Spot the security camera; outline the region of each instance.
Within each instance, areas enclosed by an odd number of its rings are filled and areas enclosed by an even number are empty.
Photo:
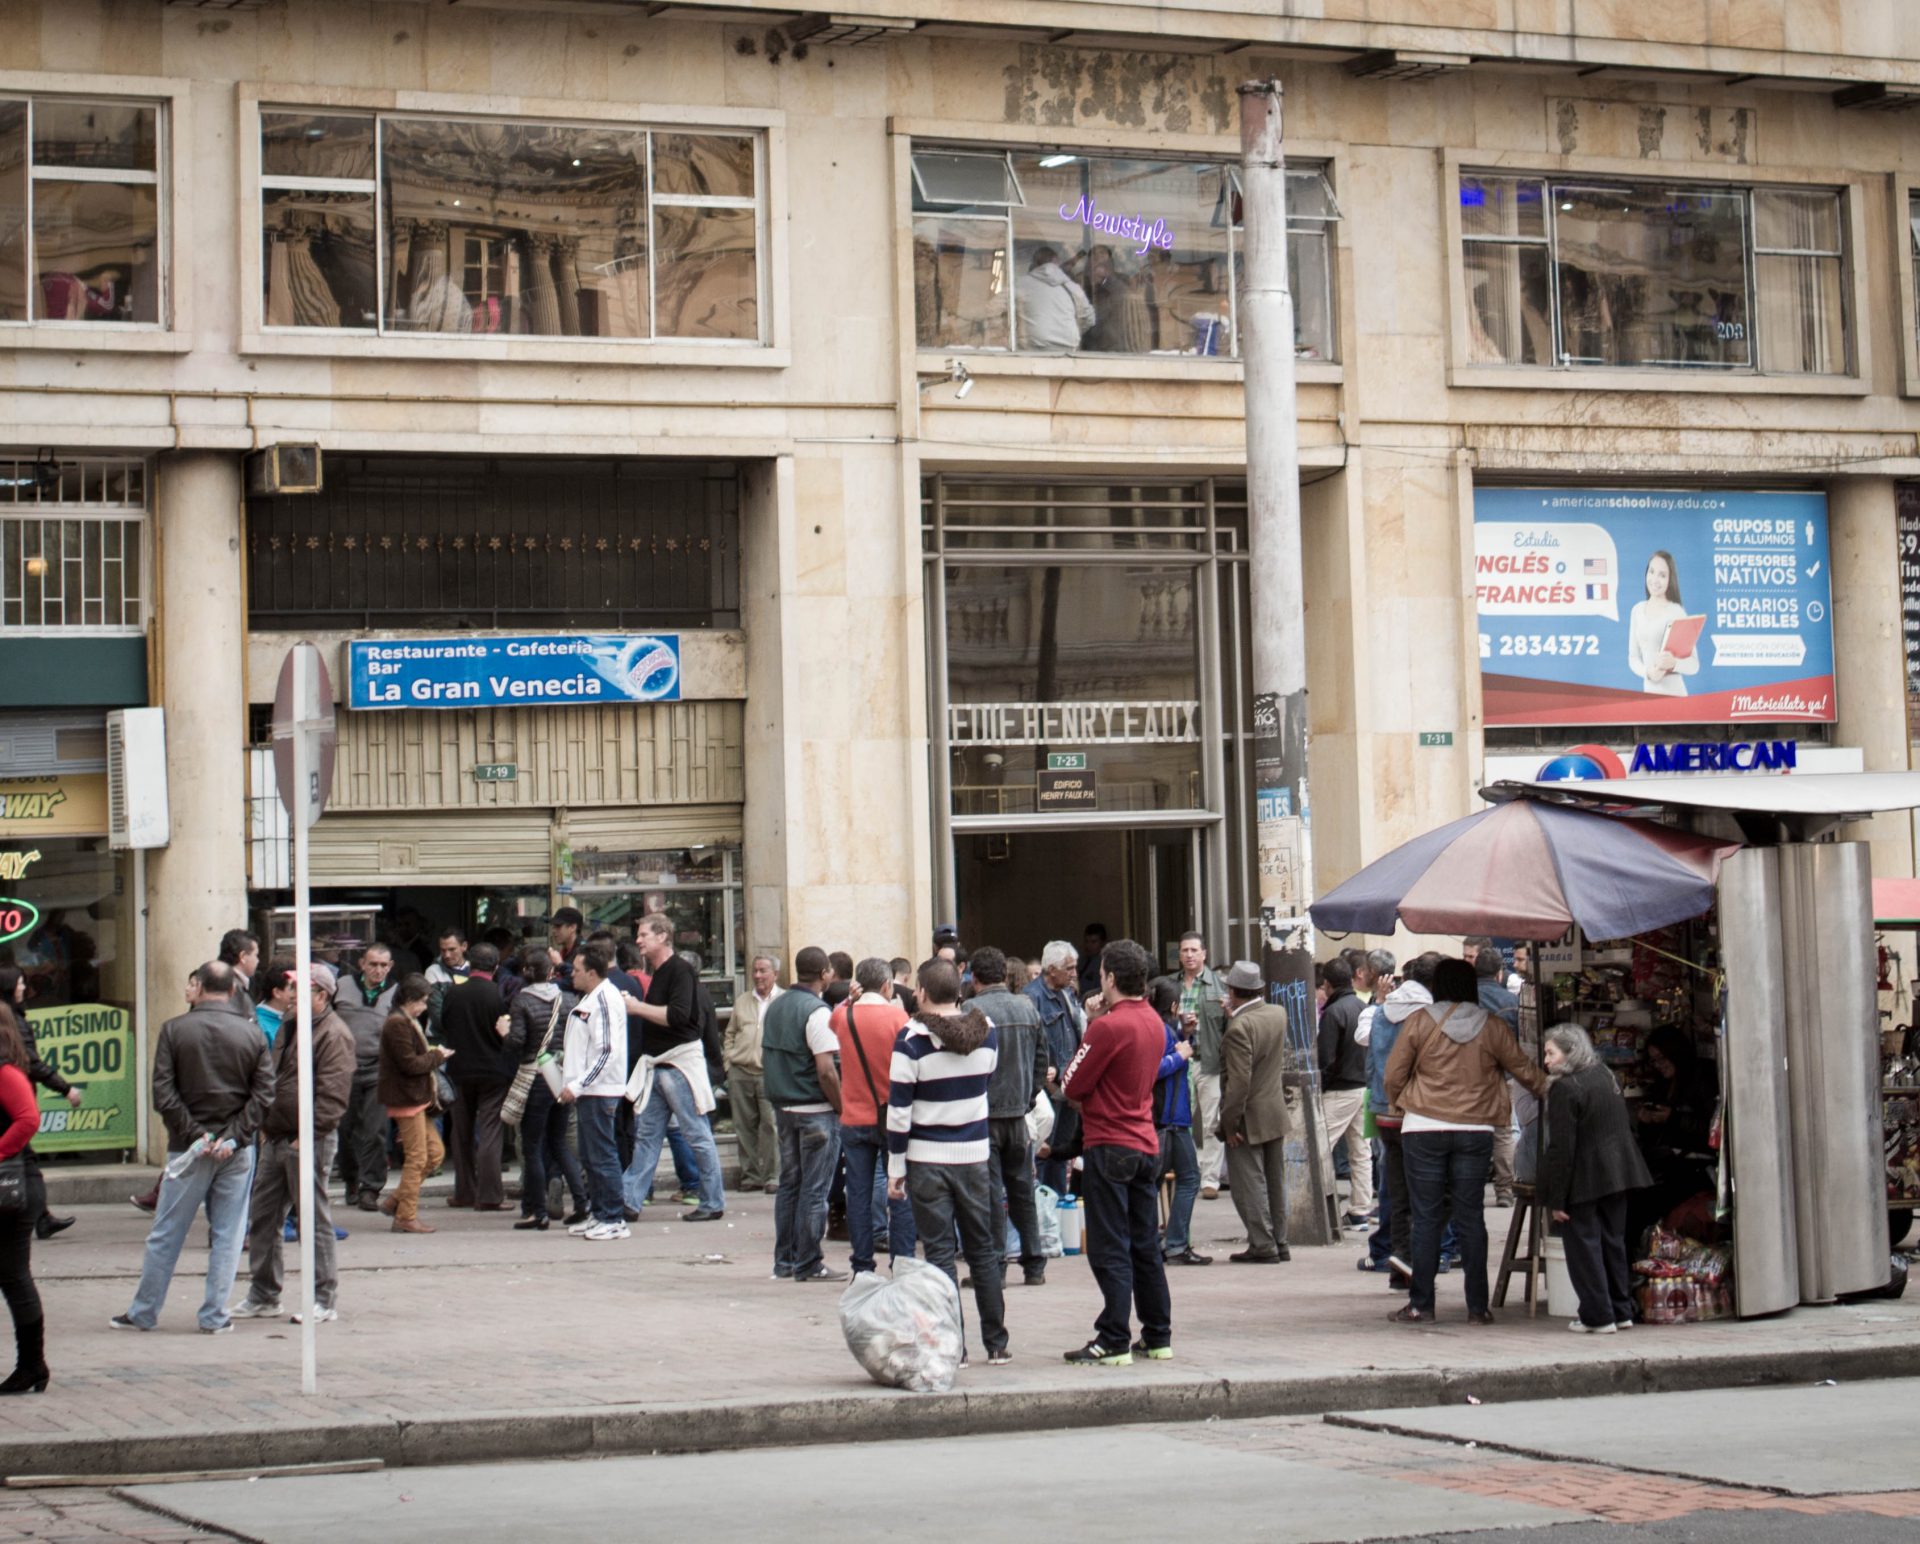
[[[973,388],[974,380],[964,363],[958,359],[950,361],[949,378],[956,383],[956,400],[964,400]]]

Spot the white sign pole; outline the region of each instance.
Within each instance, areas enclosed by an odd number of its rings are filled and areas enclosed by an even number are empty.
[[[316,656],[309,647],[295,649],[294,729],[292,746],[295,793],[293,831],[297,1021],[298,1112],[297,1116],[298,1190],[294,1214],[299,1219],[302,1391],[310,1396],[317,1392],[315,1293],[314,1181],[313,1026],[311,978],[311,901],[309,885],[309,851],[313,801],[308,787],[318,774],[309,734],[308,705],[317,697],[313,669]]]

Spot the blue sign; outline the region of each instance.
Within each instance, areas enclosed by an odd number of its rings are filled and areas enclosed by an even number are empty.
[[[353,641],[348,644],[348,705],[353,709],[472,708],[678,701],[681,694],[680,640],[675,634],[641,635],[556,635]]]
[[[1481,488],[1475,492],[1475,573],[1485,720],[1489,727],[1766,721],[1832,722],[1836,717],[1826,502],[1819,493],[1621,489]]]

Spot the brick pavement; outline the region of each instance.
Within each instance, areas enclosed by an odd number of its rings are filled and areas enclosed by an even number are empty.
[[[46,1396],[0,1401],[0,1469],[12,1469],[10,1443],[199,1432],[232,1434],[236,1464],[251,1463],[243,1439],[258,1430],[419,1421],[455,1414],[512,1411],[537,1420],[541,1412],[827,1400],[903,1400],[864,1379],[838,1331],[835,1288],[770,1281],[771,1197],[734,1197],[724,1223],[643,1222],[628,1242],[591,1245],[560,1232],[514,1233],[507,1218],[431,1208],[436,1236],[394,1235],[367,1213],[343,1213],[341,1321],[320,1327],[320,1396],[298,1394],[299,1330],[284,1321],[240,1323],[231,1336],[203,1337],[192,1326],[205,1233],[197,1229],[157,1334],[112,1332],[105,1321],[130,1298],[146,1222],[125,1205],[81,1208],[79,1227],[34,1251],[48,1310],[53,1386]],[[1014,1365],[966,1372],[962,1392],[1010,1391],[1057,1398],[1146,1386],[1173,1396],[1190,1386],[1270,1379],[1324,1380],[1365,1371],[1453,1370],[1471,1384],[1480,1369],[1537,1369],[1540,1394],[1554,1394],[1561,1369],[1617,1363],[1620,1389],[1639,1388],[1642,1363],[1677,1366],[1726,1354],[1808,1351],[1920,1356],[1920,1302],[1796,1311],[1773,1321],[1653,1328],[1603,1340],[1569,1335],[1561,1322],[1510,1308],[1492,1329],[1466,1326],[1456,1286],[1443,1278],[1440,1323],[1422,1331],[1388,1324],[1397,1297],[1352,1267],[1359,1246],[1303,1251],[1285,1268],[1215,1266],[1174,1274],[1177,1360],[1118,1369],[1069,1369],[1058,1354],[1087,1337],[1098,1299],[1083,1260],[1054,1261],[1046,1288],[1008,1288]],[[1233,1245],[1237,1219],[1227,1201],[1201,1204],[1195,1218],[1198,1247],[1222,1255]],[[337,1446],[300,1457],[344,1456]]]

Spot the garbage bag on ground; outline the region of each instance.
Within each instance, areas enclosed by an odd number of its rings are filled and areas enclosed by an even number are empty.
[[[953,1386],[964,1350],[963,1318],[957,1285],[944,1271],[921,1260],[903,1257],[895,1259],[891,1280],[870,1272],[858,1272],[840,1297],[842,1331],[855,1358],[877,1383],[916,1392],[944,1392]]]
[[[1048,1258],[1059,1258],[1064,1254],[1058,1215],[1058,1194],[1048,1186],[1038,1185],[1034,1189],[1035,1205],[1041,1238],[1042,1254]]]

